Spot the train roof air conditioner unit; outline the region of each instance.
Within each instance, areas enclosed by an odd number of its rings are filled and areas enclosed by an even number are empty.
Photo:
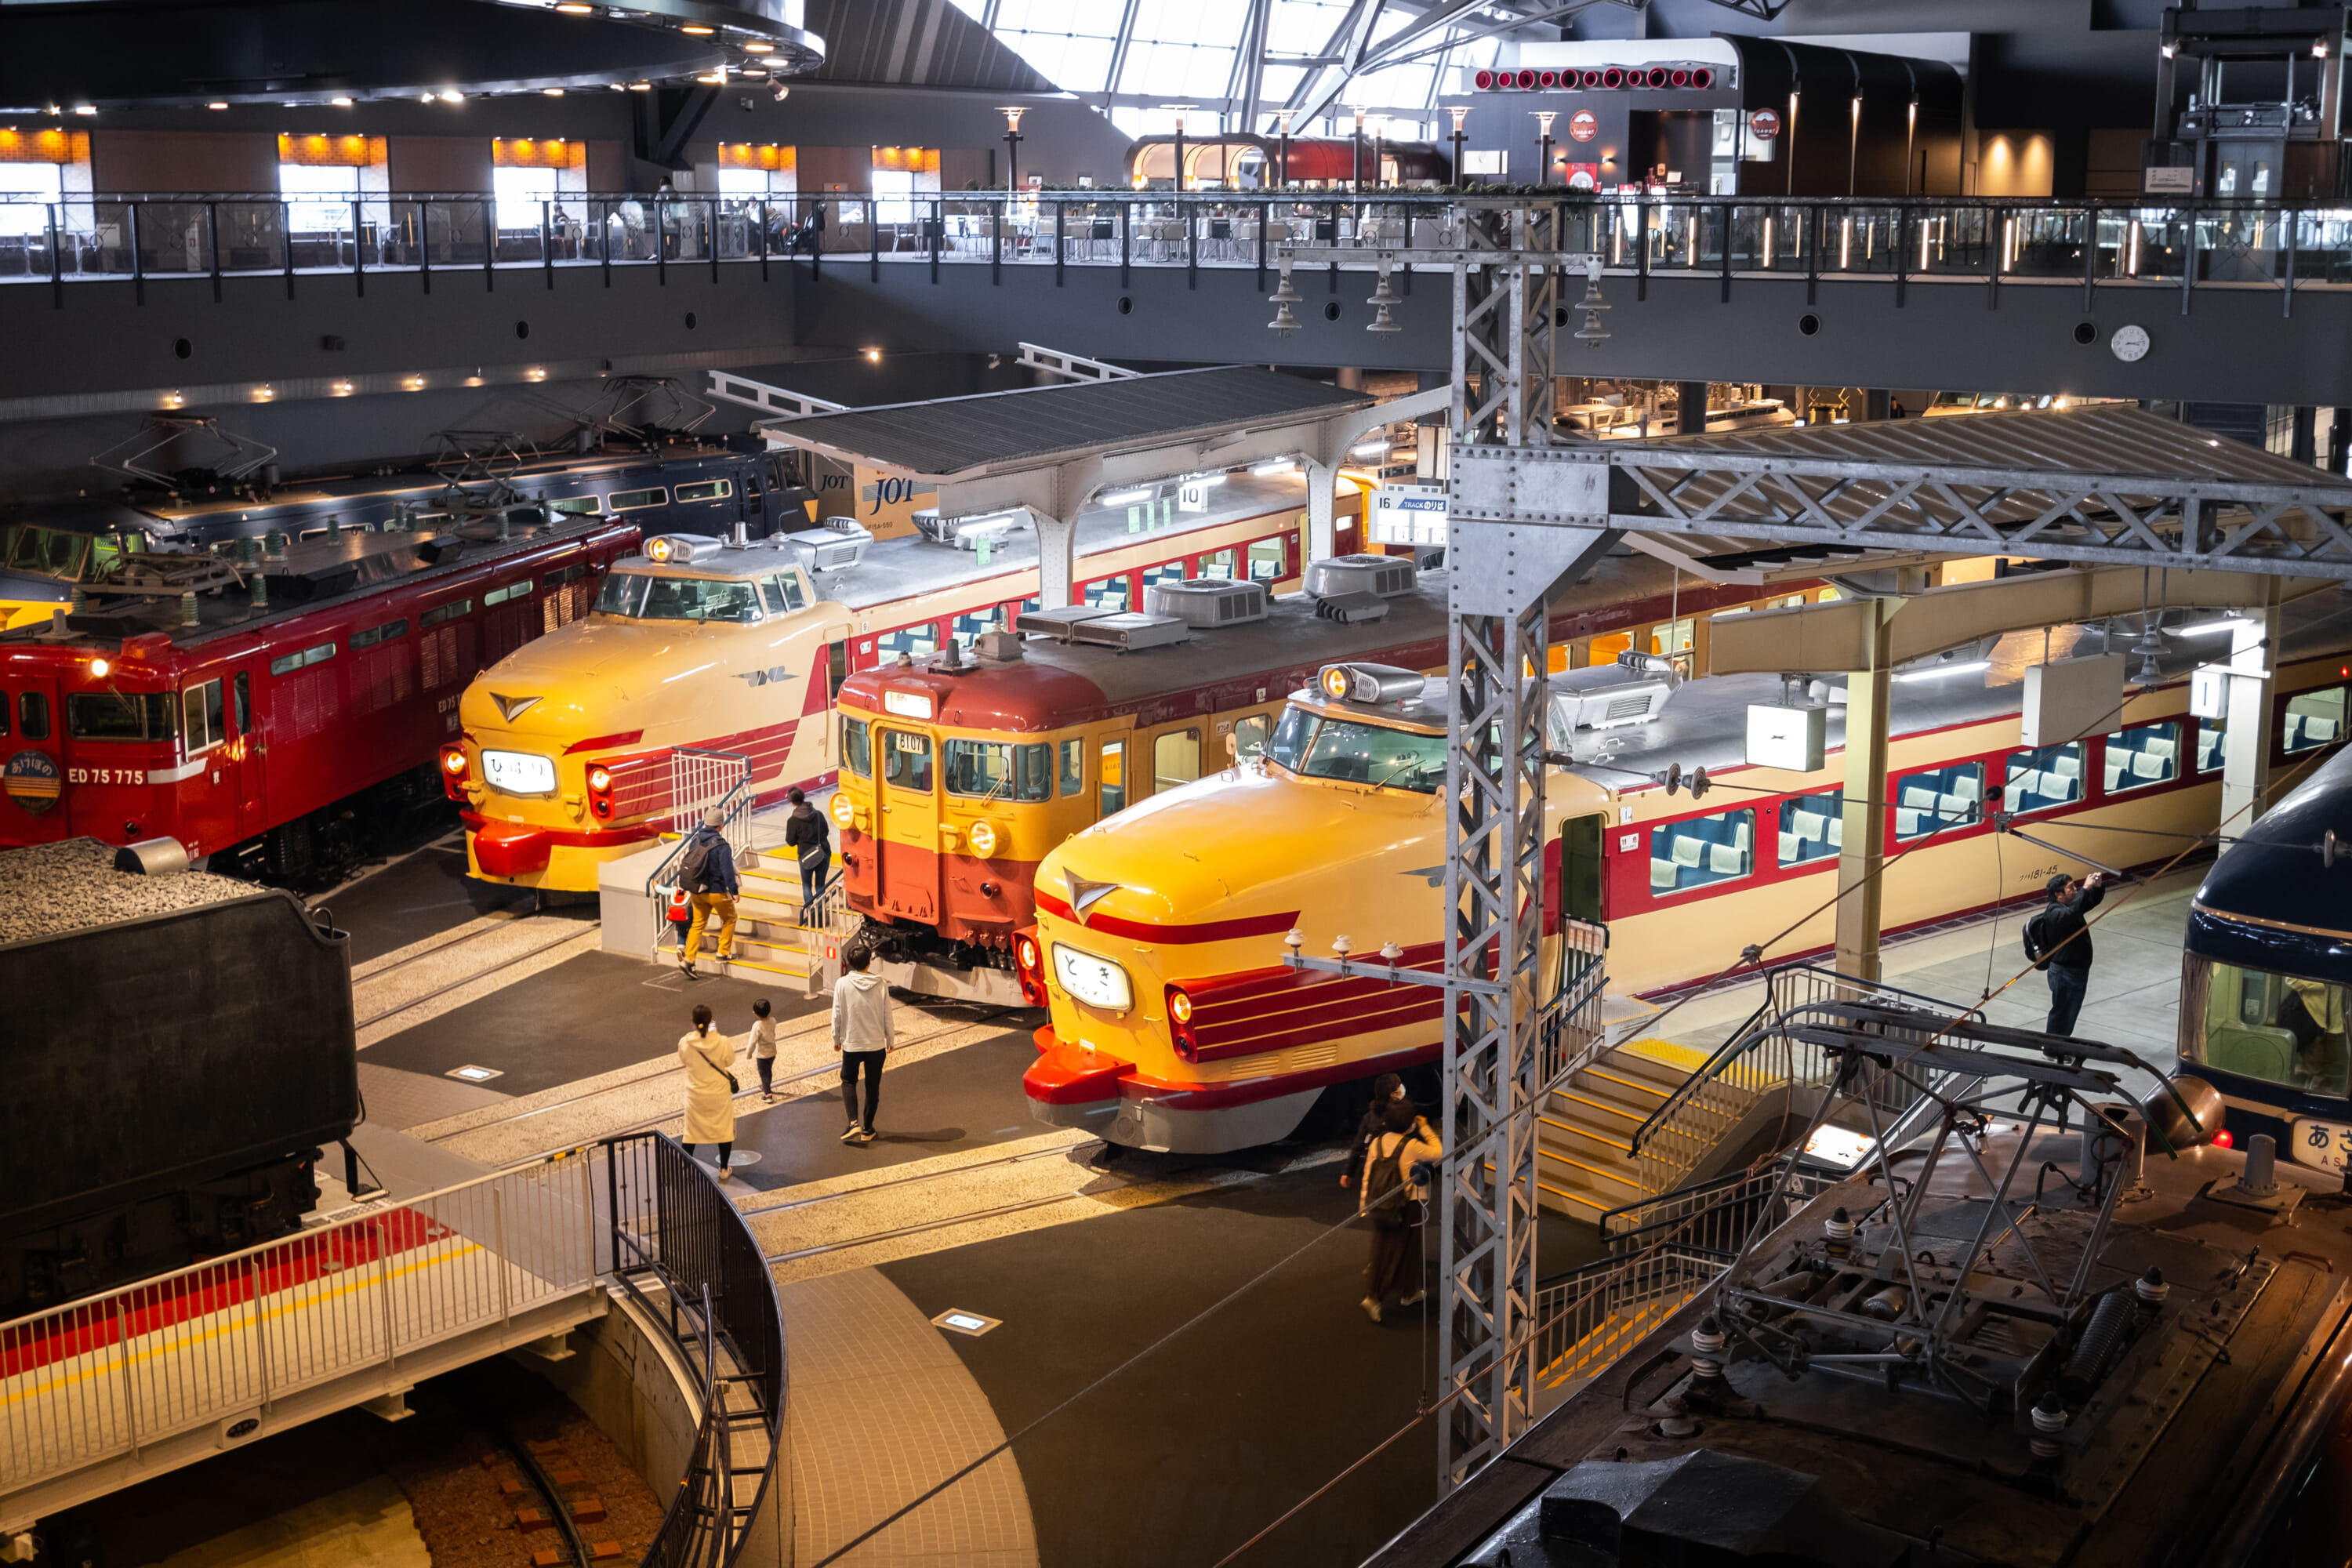
[[[1265,586],[1258,582],[1209,579],[1190,579],[1152,584],[1146,589],[1145,606],[1149,615],[1179,618],[1194,629],[1204,629],[1265,620],[1269,611]]]
[[[802,552],[806,568],[815,574],[856,567],[874,536],[866,528],[849,518],[834,517],[824,519],[816,528],[772,537],[771,542],[795,547]]]
[[[1307,593],[1319,600],[1370,593],[1387,599],[1414,592],[1417,573],[1410,557],[1367,554],[1350,554],[1312,563],[1306,568],[1305,585]]]

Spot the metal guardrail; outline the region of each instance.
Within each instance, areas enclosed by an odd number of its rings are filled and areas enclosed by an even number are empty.
[[[1727,1040],[1635,1130],[1628,1142],[1645,1189],[1671,1194],[1749,1109],[1771,1093],[1828,1089],[1838,1070],[1836,1058],[1814,1044],[1791,1037],[1782,1026],[1824,1001],[1873,998],[1948,1012],[1948,1005],[1896,988],[1856,979],[1811,964],[1796,963],[1768,969],[1764,1000]],[[1909,1110],[1916,1091],[1884,1084],[1871,1090],[1873,1104],[1891,1119]]]
[[[658,805],[640,807],[654,816],[661,806],[669,810],[677,839],[646,876],[646,896],[658,900],[704,812],[714,807],[725,814],[721,832],[740,864],[751,849],[751,815],[754,803],[751,763],[744,754],[689,748],[673,748],[669,754],[668,793]],[[656,920],[657,949],[663,919]]]
[[[556,269],[668,268],[743,264],[863,259],[877,280],[881,265],[988,266],[1000,279],[1004,268],[1252,268],[1263,274],[1288,244],[1363,250],[1368,268],[1382,249],[1450,246],[1459,204],[1554,202],[1562,209],[1562,247],[1600,253],[1615,274],[1790,277],[1884,280],[1901,295],[1911,283],[1982,283],[2179,289],[2237,285],[2295,290],[2352,287],[2352,206],[2236,202],[2063,201],[1942,196],[1781,198],[1620,194],[1189,193],[1079,191],[881,195],[838,194],[748,199],[666,192],[566,194],[555,199],[504,203],[489,193],[412,194],[335,201],[268,194],[98,195],[50,202],[0,196],[0,280],[64,285],[89,280],[131,281],[141,302],[150,280],[205,278],[218,296],[226,277],[280,277],[290,298],[298,278],[345,276],[361,295],[374,275],[410,277],[429,293],[436,279],[540,270],[551,289]]]
[[[1564,918],[1557,940],[1561,943],[1559,991],[1538,1023],[1540,1098],[1596,1058],[1607,1047],[1607,1031],[1601,1014],[1607,983],[1608,927],[1604,924]]]
[[[145,1280],[132,1287],[0,1326],[0,1374],[12,1387],[0,1410],[0,1489],[11,1493],[215,1423],[266,1422],[279,1403],[317,1385],[375,1367],[397,1370],[402,1358],[439,1342],[513,1321],[531,1310],[594,1286],[597,1238],[590,1162],[557,1154]]]
[[[699,1380],[702,1411],[688,1468],[643,1561],[649,1568],[724,1568],[740,1561],[781,1561],[792,1530],[784,1410],[788,1386],[781,1303],[761,1247],[711,1176],[665,1133],[640,1133],[604,1142],[614,1278],[659,1320],[665,1318]],[[743,1448],[765,1448],[755,1472],[739,1469]],[[749,1500],[740,1495],[744,1480],[754,1483]]]

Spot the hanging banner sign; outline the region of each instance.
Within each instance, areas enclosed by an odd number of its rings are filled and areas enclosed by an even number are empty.
[[[1597,115],[1588,110],[1578,110],[1570,116],[1569,127],[1570,137],[1580,142],[1591,142],[1598,135],[1600,127]]]
[[[1778,137],[1781,128],[1781,121],[1778,110],[1769,108],[1762,108],[1750,112],[1748,123],[1751,133],[1759,140],[1769,141]]]

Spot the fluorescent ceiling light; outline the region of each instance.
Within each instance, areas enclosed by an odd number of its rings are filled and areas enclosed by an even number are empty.
[[[2219,634],[2243,626],[2252,626],[2254,623],[2243,617],[2223,617],[2219,619],[2184,627],[2175,628],[2176,635],[2195,637]]]
[[[1954,675],[1981,671],[1990,668],[1990,660],[1979,659],[1951,663],[1902,673],[1895,677],[1897,680],[1906,682],[1930,679]]]
[[[1286,458],[1259,464],[1251,468],[1249,471],[1255,476],[1268,477],[1290,473],[1296,470],[1297,466],[1296,460]]]
[[[1099,499],[1102,503],[1108,505],[1119,505],[1131,504],[1154,499],[1157,490],[1150,487],[1139,488],[1105,493]]]

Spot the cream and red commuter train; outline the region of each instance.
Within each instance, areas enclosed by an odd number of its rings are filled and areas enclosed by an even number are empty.
[[[1290,692],[1336,659],[1441,669],[1446,660],[1445,573],[1419,574],[1405,557],[1356,554],[1310,566],[1304,593],[1278,598],[1216,580],[1160,586],[1146,605],[1165,617],[1147,635],[1184,640],[1130,650],[1138,627],[1116,623],[1101,643],[1087,625],[1056,622],[1066,636],[991,642],[971,658],[853,674],[839,692],[842,764],[833,802],[849,908],[866,918],[865,939],[881,954],[891,983],[917,991],[1017,1005],[1023,998],[1012,968],[1013,934],[1036,918],[1031,885],[1046,851],[1095,823],[1185,784],[1264,745]],[[1711,612],[1833,594],[1811,577],[1751,587],[1677,581],[1671,565],[1628,550],[1555,601],[1551,630],[1563,666],[1611,661],[1620,650],[1691,649]],[[1347,594],[1378,595],[1381,615],[1341,619],[1328,612]]]
[[[1048,852],[1034,876],[1038,923],[1014,942],[1024,986],[1052,1012],[1024,1083],[1037,1118],[1142,1148],[1213,1152],[1286,1136],[1326,1086],[1435,1060],[1442,1042],[1442,1000],[1430,988],[1284,967],[1284,935],[1296,928],[1317,954],[1345,935],[1360,955],[1396,942],[1408,966],[1442,966],[1445,722],[1441,687],[1396,674],[1360,682],[1378,700],[1356,700],[1318,686],[1291,694],[1261,756],[1132,806]],[[1843,816],[1842,758],[1807,774],[1743,765],[1745,708],[1781,700],[1781,682],[1765,675],[1685,683],[1664,703],[1658,722],[1597,730],[1575,728],[1579,676],[1551,677],[1553,744],[1580,760],[1548,775],[1546,911],[1607,924],[1609,981],[1622,995],[1667,992],[1730,970],[1751,942],[1778,961],[1829,948]],[[1894,931],[2040,894],[2053,871],[2165,859],[2217,823],[2221,763],[2220,731],[2187,714],[2187,674],[2200,644],[2176,643],[2163,683],[2130,693],[2115,731],[2029,752],[2019,744],[2022,668],[2044,655],[2040,633],[2003,639],[1990,669],[1896,683],[1885,789],[1884,927]],[[2273,688],[2277,764],[2341,743],[2351,674],[2352,612],[2330,594],[2293,603]],[[1706,768],[1717,787],[1698,802],[1656,781],[1670,764]],[[1987,813],[1999,808],[2023,831],[2080,857],[2000,833]]]
[[[992,539],[986,553],[916,536],[864,543],[853,564],[819,572],[830,549],[824,530],[741,544],[676,533],[648,540],[644,553],[617,563],[586,616],[521,648],[476,678],[458,704],[459,736],[441,750],[444,789],[461,807],[475,876],[552,891],[593,891],[600,864],[638,848],[673,825],[672,750],[685,747],[744,756],[759,800],[827,780],[837,763],[829,716],[834,695],[854,672],[971,642],[1037,601],[1036,546],[1033,533]],[[1184,576],[1230,576],[1286,590],[1299,580],[1305,495],[1300,477],[1236,474],[1213,488],[1210,510],[1192,514],[1149,503],[1096,507],[1076,526],[1077,594],[1083,602],[1113,610],[1140,604],[1150,584]]]

